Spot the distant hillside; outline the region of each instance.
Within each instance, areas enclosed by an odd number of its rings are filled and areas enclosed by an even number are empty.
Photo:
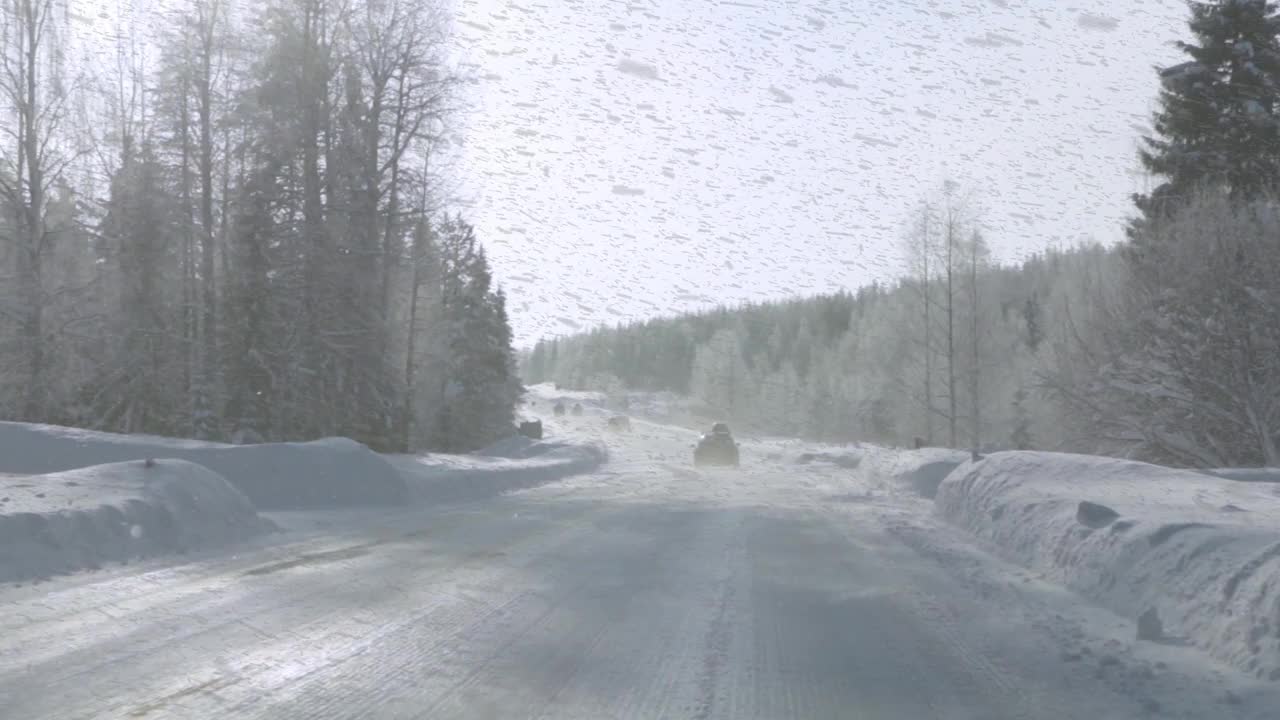
[[[622,389],[667,390],[688,394],[708,412],[760,431],[828,441],[873,441],[907,446],[918,439],[933,445],[971,446],[976,429],[980,444],[1004,447],[1066,448],[1076,444],[1066,417],[1041,386],[1056,362],[1055,348],[1070,336],[1090,290],[1118,265],[1115,252],[1097,246],[1037,256],[1015,267],[964,267],[959,262],[949,292],[936,275],[927,290],[919,278],[905,279],[892,287],[872,286],[853,292],[780,302],[757,303],[629,324],[538,343],[522,360],[528,382],[555,381],[568,388],[613,391]],[[930,320],[924,322],[927,296]]]

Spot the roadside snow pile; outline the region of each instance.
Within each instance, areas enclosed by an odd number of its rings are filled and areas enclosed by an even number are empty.
[[[846,451],[810,451],[800,453],[796,458],[796,464],[825,463],[848,469],[855,469],[859,467],[864,453],[858,450],[848,450]]]
[[[1273,483],[1280,483],[1280,468],[1216,468],[1202,471],[1207,474],[1226,479],[1244,482]]]
[[[512,457],[489,455],[462,456],[437,454],[425,455],[395,455],[386,457],[406,480],[412,500],[420,502],[450,502],[486,498],[508,491],[552,482],[569,476],[594,470],[607,459],[607,452],[599,445],[556,445],[536,442],[527,449],[538,451],[531,455]]]
[[[552,442],[535,440],[519,435],[513,435],[498,441],[476,452],[477,456],[515,459],[536,457],[553,450],[570,446],[562,442]]]
[[[1203,474],[1114,459],[1050,453],[1003,452],[960,467],[941,484],[934,512],[990,541],[999,553],[1131,618],[1150,617],[1154,607],[1165,633],[1185,638],[1218,657],[1262,678],[1280,680],[1280,498],[1269,487],[1208,477]]]
[[[116,463],[40,475],[0,474],[0,581],[8,582],[99,567],[104,563],[163,553],[196,550],[244,539],[268,530],[271,523],[259,517],[247,498],[222,476],[198,465],[178,459]]]
[[[392,504],[400,504],[409,498],[408,488],[403,478],[385,458],[361,444],[347,438],[327,438],[309,442],[217,447],[192,451],[188,458],[224,475],[238,487],[261,509],[293,509]]]
[[[546,382],[528,386],[526,392],[526,399],[559,400],[567,403],[574,402],[604,403],[607,399],[607,395],[603,392],[593,391],[577,391],[566,389],[557,389],[553,383]]]
[[[945,448],[927,448],[916,450],[901,450],[868,447],[864,449],[860,467],[864,477],[871,483],[891,490],[902,489],[927,498],[933,498],[944,478],[956,468],[970,458],[969,453]]]
[[[118,435],[56,426],[6,422],[0,424],[0,472],[25,473],[47,473],[106,463],[155,458],[175,458],[197,463],[223,476],[241,491],[261,510],[277,510],[403,503],[409,494],[402,476],[382,457],[357,442],[343,438],[328,438],[304,443],[272,443],[241,446],[138,435]]]

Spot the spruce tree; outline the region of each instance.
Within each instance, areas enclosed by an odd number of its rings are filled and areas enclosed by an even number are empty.
[[[1033,448],[1034,444],[1030,429],[1030,416],[1026,406],[1028,394],[1024,387],[1019,386],[1014,394],[1012,402],[1013,425],[1010,437],[1010,441],[1014,449],[1021,450],[1029,450]]]
[[[1275,186],[1280,176],[1280,19],[1274,0],[1217,0],[1213,2],[1191,2],[1190,26],[1195,42],[1178,42],[1178,46],[1191,60],[1160,71],[1160,107],[1154,116],[1155,136],[1146,138],[1139,157],[1147,170],[1164,181],[1148,195],[1135,195],[1134,201],[1143,214],[1130,228],[1130,237],[1138,237],[1149,222],[1184,205],[1194,187],[1204,184],[1218,185],[1234,195],[1248,198]]]
[[[1039,301],[1036,295],[1032,294],[1025,302],[1023,310],[1023,318],[1025,326],[1025,344],[1033,353],[1037,351],[1044,338],[1043,323],[1043,312]]]
[[[511,330],[503,293],[492,288],[492,277],[486,254],[476,243],[472,228],[459,218],[445,225],[445,248],[453,277],[446,278],[449,298],[444,307],[444,321],[446,325],[448,361],[437,425],[436,448],[447,451],[463,451],[479,448],[512,432],[514,404],[523,392],[517,377]]]

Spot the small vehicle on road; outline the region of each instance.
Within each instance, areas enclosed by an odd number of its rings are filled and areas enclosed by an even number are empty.
[[[583,413],[583,406],[579,403],[575,403],[572,407],[571,414],[575,416],[581,416]]]
[[[565,407],[563,402],[556,402],[554,406],[553,411],[554,415],[558,417],[565,415]]]
[[[609,417],[608,424],[609,429],[620,432],[629,432],[631,429],[631,424],[628,416],[617,416]]]
[[[726,423],[718,422],[713,425],[711,431],[702,435],[694,450],[694,466],[715,465],[726,465],[735,467],[739,465],[739,448]]]

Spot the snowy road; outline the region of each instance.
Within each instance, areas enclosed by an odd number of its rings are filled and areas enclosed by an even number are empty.
[[[1168,649],[1160,662],[1104,636],[1117,621],[951,543],[908,500],[840,494],[833,480],[848,471],[797,470],[763,459],[739,473],[687,469],[681,439],[642,431],[615,446],[615,461],[599,473],[482,502],[423,511],[364,515],[227,556],[109,571],[0,591],[0,716],[25,720],[91,718],[785,718],[822,719],[1233,717],[1236,709],[1215,699],[1232,677],[1184,649]]]

